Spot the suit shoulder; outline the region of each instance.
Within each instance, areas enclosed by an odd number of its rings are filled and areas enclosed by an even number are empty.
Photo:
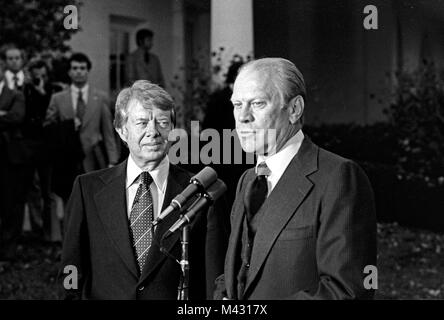
[[[83,183],[88,183],[99,180],[105,180],[108,178],[107,177],[115,175],[115,174],[117,170],[121,170],[120,165],[116,165],[118,166],[113,166],[115,167],[101,169],[86,173],[82,174],[77,177],[77,179]]]
[[[64,90],[53,94],[52,97],[53,100],[57,100],[62,98],[70,94],[69,89],[66,89]]]
[[[188,178],[190,178],[196,174],[194,173],[193,173],[181,167],[170,163],[170,169],[172,173],[176,175],[180,175],[184,176]]]

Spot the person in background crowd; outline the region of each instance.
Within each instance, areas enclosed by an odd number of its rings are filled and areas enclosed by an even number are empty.
[[[25,114],[25,104],[23,94],[17,90],[11,90],[8,86],[4,77],[5,67],[5,57],[2,53],[0,56],[0,221],[0,263],[8,263],[15,260],[17,252],[18,242],[22,229],[25,197],[24,178],[24,167],[28,160],[27,151],[23,142],[23,135],[21,130]]]
[[[61,90],[60,86],[50,83],[48,66],[41,60],[37,60],[30,63],[28,67],[31,80],[25,83],[23,91],[25,96],[26,110],[23,131],[27,147],[31,155],[31,161],[27,167],[26,174],[27,201],[30,215],[30,220],[33,231],[37,231],[46,240],[51,240],[51,185],[50,181],[51,175],[51,159],[49,144],[49,138],[43,126],[46,114],[52,94]]]
[[[164,87],[165,85],[160,63],[159,58],[154,54],[150,52],[153,45],[153,41],[154,33],[148,29],[141,29],[136,34],[136,41],[138,48],[128,56],[126,65],[127,71],[127,81],[130,86],[135,80],[146,80]]]
[[[79,174],[103,168],[117,163],[118,157],[115,137],[112,122],[112,118],[106,94],[89,85],[88,78],[92,65],[88,57],[82,53],[73,53],[69,61],[70,66],[69,73],[72,83],[68,89],[53,95],[46,113],[45,126],[52,127],[50,131],[54,132],[51,136],[55,138],[56,151],[53,180],[54,191],[66,201],[69,196],[74,178]]]
[[[6,64],[7,69],[5,73],[6,82],[9,89],[22,91],[27,78],[23,68],[25,63],[24,52],[17,47],[13,45],[9,45],[4,48],[4,53]]]

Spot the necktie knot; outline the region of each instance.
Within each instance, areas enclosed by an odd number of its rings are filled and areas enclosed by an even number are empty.
[[[266,177],[270,176],[271,172],[271,170],[270,170],[265,162],[261,162],[256,168],[256,175],[259,177]]]
[[[141,183],[145,184],[144,185],[148,187],[153,181],[153,179],[149,173],[150,172],[145,171],[143,172],[142,172],[140,177],[141,179]]]

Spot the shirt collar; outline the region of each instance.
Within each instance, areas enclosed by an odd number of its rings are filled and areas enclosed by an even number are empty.
[[[166,184],[168,176],[169,168],[169,159],[167,155],[164,158],[154,170],[148,171],[156,185],[157,189],[164,193],[166,189]],[[138,181],[138,178],[142,171],[137,165],[134,161],[131,155],[129,155],[127,163],[127,171],[126,188],[128,188],[132,185]]]
[[[271,172],[270,177],[276,177],[277,181],[282,175],[288,166],[291,161],[297,153],[302,143],[304,136],[302,130],[299,130],[293,137],[289,139],[280,151],[272,155],[267,157],[263,155],[258,155],[255,171],[257,170],[258,163],[264,162],[264,160]]]
[[[72,83],[71,85],[71,92],[75,93],[73,94],[78,94],[79,91],[81,91],[83,96],[84,96],[88,93],[89,85],[90,84],[87,84],[80,89],[74,85]]]
[[[5,72],[5,76],[8,81],[12,83],[13,81],[14,76],[16,75],[18,80],[18,84],[21,85],[23,84],[25,76],[23,70],[21,70],[15,74],[11,71],[10,70],[6,70]]]

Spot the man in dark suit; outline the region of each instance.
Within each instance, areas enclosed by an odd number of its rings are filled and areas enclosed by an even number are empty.
[[[21,128],[25,114],[25,104],[23,94],[18,91],[9,89],[4,78],[5,65],[4,60],[4,55],[0,59],[0,221],[0,261],[10,261],[14,260],[16,256],[17,242],[22,230],[24,205],[25,199],[24,176],[24,166],[28,160],[27,151],[23,142],[23,136]]]
[[[232,98],[237,132],[244,150],[256,153],[258,159],[256,167],[245,172],[239,181],[231,216],[231,233],[225,263],[224,275],[218,278],[215,299],[363,299],[372,297],[375,291],[364,287],[364,267],[376,264],[376,227],[373,194],[367,177],[357,164],[316,146],[302,131],[302,120],[306,90],[303,76],[292,62],[279,58],[264,58],[243,65],[235,82]]]
[[[142,79],[134,83],[132,87],[121,90],[116,103],[115,128],[129,149],[130,154],[127,160],[117,166],[77,177],[67,208],[65,235],[62,258],[62,271],[67,266],[74,266],[78,271],[78,290],[66,290],[67,296],[88,299],[176,299],[180,275],[180,267],[177,261],[162,253],[159,245],[164,234],[179,217],[178,211],[169,215],[151,233],[152,222],[188,184],[192,174],[170,163],[167,155],[169,147],[168,135],[174,126],[175,120],[173,100],[162,88]],[[190,299],[203,299],[212,296],[216,276],[222,272],[224,255],[228,238],[228,232],[218,203],[206,213],[198,215],[191,225],[190,238]],[[180,237],[177,233],[163,241],[163,248],[176,259],[180,258]]]
[[[63,197],[66,193],[65,181],[69,181],[69,190],[72,185],[72,177],[78,174],[104,168],[110,165],[115,165],[118,160],[118,155],[115,136],[112,124],[112,117],[106,94],[88,84],[88,78],[92,65],[88,57],[81,53],[74,53],[69,60],[70,68],[69,73],[72,83],[69,88],[52,96],[46,115],[45,126],[53,126],[52,131],[61,133],[53,135],[60,146],[60,141],[65,143],[61,148],[78,149],[78,139],[80,140],[81,150],[77,150],[77,155],[72,156],[70,151],[61,153],[59,149],[57,156],[63,158],[55,160],[54,176],[56,189],[61,189],[58,193]],[[76,162],[68,166],[75,169],[67,171],[67,163]],[[67,141],[71,141],[71,145],[66,145]],[[59,177],[63,177],[63,181],[58,181]],[[77,140],[69,138],[78,136]]]
[[[61,87],[50,82],[48,66],[43,60],[34,60],[28,67],[30,74],[31,80],[25,83],[23,90],[26,108],[23,130],[27,148],[31,156],[31,160],[26,170],[25,184],[27,193],[27,200],[30,216],[30,220],[32,228],[43,236],[46,240],[50,240],[51,228],[51,186],[50,182],[51,172],[51,163],[54,158],[49,151],[48,135],[43,125],[52,94],[62,90]]]
[[[137,80],[148,80],[153,83],[157,84],[162,87],[164,87],[164,80],[159,59],[156,55],[150,52],[153,45],[153,41],[154,33],[148,29],[141,29],[136,34],[136,41],[138,48],[127,57],[126,70],[127,81],[130,85]]]

